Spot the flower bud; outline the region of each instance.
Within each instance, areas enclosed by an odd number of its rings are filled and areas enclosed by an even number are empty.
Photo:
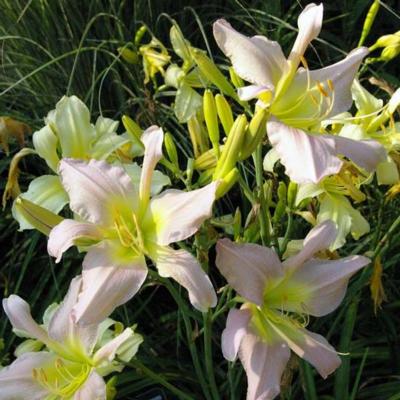
[[[174,142],[172,135],[168,132],[166,132],[164,136],[164,143],[167,154],[170,161],[178,168],[179,168],[178,155],[175,143]]]
[[[215,167],[217,163],[217,158],[215,154],[214,149],[210,149],[202,154],[197,158],[195,159],[194,164],[194,168],[197,170],[205,170],[215,168]]]
[[[368,62],[383,61],[389,61],[396,57],[400,54],[400,31],[389,35],[385,35],[379,38],[375,43],[375,44],[370,47],[369,50],[372,51],[378,48],[383,48],[380,57],[376,58],[372,58],[368,59]]]
[[[229,70],[230,77],[231,81],[236,88],[240,88],[244,86],[245,86],[244,82],[236,73],[233,67],[230,67]]]
[[[137,123],[127,115],[123,115],[122,118],[122,122],[125,128],[133,143],[139,146],[144,149],[144,145],[140,139],[143,132],[143,131]]]
[[[243,148],[241,152],[240,159],[243,160],[247,158],[252,154],[263,139],[266,133],[266,124],[268,116],[268,112],[263,108],[259,108],[254,115],[249,124],[243,144]]]
[[[222,178],[231,171],[234,167],[239,158],[239,154],[242,148],[243,143],[247,125],[247,121],[246,116],[243,114],[237,117],[232,127],[225,144],[223,147],[220,158],[219,158],[213,178],[214,180]]]
[[[296,200],[297,192],[298,185],[294,182],[291,181],[288,186],[287,193],[287,202],[289,209],[293,209]]]
[[[187,124],[195,158],[198,158],[201,154],[205,152],[209,149],[208,144],[208,138],[206,135],[206,131],[202,124],[196,116],[192,116],[188,121]]]
[[[20,196],[14,201],[13,208],[31,225],[36,229],[42,233],[48,236],[53,227],[54,227],[64,220],[63,218],[44,208]]]
[[[231,128],[232,128],[233,122],[233,116],[231,108],[229,104],[223,95],[219,94],[215,95],[215,100],[218,116],[220,120],[224,130],[225,134],[228,135]]]
[[[127,47],[119,47],[118,50],[119,54],[121,55],[122,59],[130,64],[137,64],[139,61],[139,57],[137,53]]]
[[[213,147],[216,155],[219,156],[219,143],[220,135],[218,123],[217,111],[214,97],[211,91],[207,89],[204,93],[203,98],[203,108],[205,121],[207,128],[209,137]]]
[[[233,227],[234,239],[236,240],[240,237],[242,225],[242,215],[239,208],[236,208],[236,209],[233,220]]]
[[[216,199],[220,198],[226,194],[233,186],[237,181],[239,176],[239,172],[237,168],[235,167],[230,171],[221,179],[217,189],[216,192]]]
[[[212,60],[205,55],[204,52],[198,49],[194,49],[192,52],[192,55],[202,74],[211,82],[216,86],[225,94],[237,100],[237,96],[235,90],[228,81]]]
[[[370,31],[377,14],[380,6],[380,2],[379,0],[375,0],[370,7],[364,22],[362,31],[359,43],[358,42],[358,47],[361,47],[364,43]]]
[[[137,31],[135,35],[134,42],[137,47],[140,44],[143,37],[147,30],[147,27],[145,26],[141,26]]]

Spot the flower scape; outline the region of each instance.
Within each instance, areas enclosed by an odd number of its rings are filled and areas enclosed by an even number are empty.
[[[31,143],[12,155],[2,205],[12,204],[10,210],[21,231],[38,231],[46,240],[52,275],[70,286],[63,299],[46,306],[40,323],[32,317],[29,304],[16,294],[5,294],[2,306],[16,336],[23,339],[14,350],[15,360],[2,361],[0,372],[0,400],[106,400],[137,397],[118,383],[149,380],[164,391],[165,399],[248,400],[297,399],[356,399],[361,369],[350,397],[348,386],[334,389],[316,376],[315,370],[323,379],[349,371],[352,352],[340,330],[351,336],[360,291],[369,283],[376,314],[384,299],[382,257],[400,220],[395,219],[383,237],[362,211],[376,200],[381,210],[400,192],[400,123],[396,121],[400,100],[400,90],[389,88],[384,100],[376,97],[365,83],[369,64],[389,61],[397,56],[398,34],[383,36],[371,47],[363,47],[379,8],[379,0],[368,11],[359,45],[332,64],[312,69],[306,58],[321,33],[325,5],[310,3],[298,13],[296,35],[282,45],[262,35],[250,36],[235,28],[239,21],[222,18],[213,21],[212,30],[218,57],[192,45],[174,20],[170,19],[170,43],[163,43],[144,25],[138,30],[134,40],[118,49],[118,59],[125,67],[139,70],[149,95],[170,106],[169,119],[142,127],[138,117],[123,115],[122,122],[100,115],[94,121],[86,101],[70,94],[63,96],[44,119],[44,126],[33,131]],[[136,323],[137,311],[165,305],[171,310],[160,319],[179,338],[174,350],[168,337],[169,360],[158,361],[163,373],[145,366],[148,357],[159,358],[140,323]],[[20,144],[31,127],[9,117],[0,117],[0,134],[5,152],[10,153],[9,139],[15,136]],[[27,155],[46,166],[48,173],[32,178],[23,192],[19,182]],[[196,381],[181,382],[163,367],[180,363],[182,356]],[[328,315],[340,315],[331,328],[325,322]],[[178,329],[171,315],[182,320],[184,330]],[[186,135],[183,139],[172,129],[177,124]],[[382,56],[373,58],[370,53],[383,47]],[[388,193],[375,199],[378,186]],[[188,353],[178,347],[185,341]]]

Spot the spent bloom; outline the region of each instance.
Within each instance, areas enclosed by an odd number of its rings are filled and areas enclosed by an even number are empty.
[[[110,327],[117,324],[110,318],[100,323],[83,326],[75,324],[71,316],[72,309],[78,298],[82,282],[81,277],[76,277],[72,281],[68,292],[63,302],[56,308],[51,306],[45,314],[43,325],[36,324],[31,315],[29,305],[18,296],[13,295],[3,300],[3,307],[16,333],[20,336],[34,339],[40,343],[43,350],[39,351],[23,352],[10,366],[3,368],[0,372],[0,399],[8,400],[12,399],[27,400],[76,400],[83,399],[106,400],[106,386],[103,377],[115,371],[122,371],[123,365],[114,358],[127,362],[133,357],[142,341],[142,337],[134,332],[131,328],[127,328],[120,333],[115,335]]]
[[[228,282],[243,299],[244,303],[240,309],[231,309],[228,315],[226,327],[222,335],[222,350],[225,358],[233,362],[238,354],[248,377],[248,400],[272,399],[279,394],[281,377],[290,356],[290,349],[316,367],[321,376],[325,378],[339,366],[341,361],[333,347],[322,336],[304,329],[310,316],[322,316],[331,312],[339,306],[345,294],[349,278],[358,270],[369,263],[369,259],[362,256],[351,256],[335,260],[326,260],[314,258],[317,253],[328,248],[335,239],[336,230],[332,222],[326,221],[311,230],[305,239],[301,251],[281,262],[276,254],[272,249],[255,244],[244,244],[234,243],[227,239],[220,240],[217,245],[217,256],[216,265]]]
[[[210,216],[217,186],[214,182],[200,189],[187,192],[173,189],[164,191],[160,195],[150,198],[151,180],[155,166],[162,156],[163,131],[155,126],[148,129],[143,133],[142,140],[145,146],[145,151],[139,186],[135,185],[122,167],[95,160],[88,161],[65,159],[61,161],[59,171],[63,185],[69,196],[71,210],[78,216],[80,220],[66,219],[51,230],[49,237],[48,250],[59,262],[63,253],[72,245],[85,246],[87,253],[83,262],[83,289],[78,302],[74,309],[74,315],[77,321],[81,320],[86,323],[94,322],[104,318],[112,312],[114,308],[128,301],[139,289],[146,278],[148,270],[146,265],[145,256],[150,258],[156,266],[160,275],[164,277],[171,277],[188,290],[190,300],[195,307],[202,311],[216,304],[216,296],[212,284],[195,257],[185,250],[176,250],[168,245],[191,237],[205,220]]]
[[[258,104],[267,108],[272,116],[267,125],[267,134],[271,143],[285,168],[288,176],[297,183],[317,182],[325,176],[337,173],[343,164],[339,156],[346,156],[363,168],[372,171],[378,162],[385,158],[385,151],[379,144],[371,140],[354,141],[350,139],[333,135],[321,135],[318,131],[321,121],[347,110],[352,105],[351,86],[357,70],[362,60],[368,52],[368,48],[358,48],[349,53],[343,60],[324,68],[309,71],[303,55],[311,41],[317,37],[321,30],[323,11],[323,5],[308,4],[298,18],[298,35],[287,60],[279,44],[262,36],[248,37],[234,30],[230,24],[224,20],[219,20],[214,23],[214,36],[220,48],[231,61],[237,74],[252,85],[238,89],[238,95],[242,100],[259,99]],[[302,61],[306,68],[298,68]],[[303,168],[297,168],[300,163]]]

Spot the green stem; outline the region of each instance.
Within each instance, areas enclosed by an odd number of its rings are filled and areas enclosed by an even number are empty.
[[[289,210],[288,213],[288,222],[284,237],[282,244],[279,251],[280,255],[283,256],[283,255],[286,251],[290,238],[292,229],[293,229],[293,214],[291,210]]]
[[[270,242],[270,235],[267,217],[266,200],[264,195],[263,176],[263,171],[262,148],[261,143],[253,154],[253,158],[255,167],[257,188],[258,188],[260,208],[259,213],[260,233],[263,245],[269,246]]]
[[[171,294],[178,305],[184,322],[186,332],[187,340],[193,363],[196,374],[203,391],[204,396],[208,400],[212,400],[212,398],[206,381],[204,377],[201,365],[199,359],[196,346],[195,345],[192,336],[192,329],[190,320],[189,320],[186,308],[186,304],[182,301],[178,292],[173,285],[168,279],[162,279],[162,281]]]
[[[304,383],[305,391],[305,396],[306,400],[318,400],[313,372],[310,366],[306,361],[302,360],[301,359],[300,367],[301,365],[301,370]]]
[[[212,396],[214,400],[219,400],[220,398],[218,389],[216,383],[215,379],[215,375],[213,366],[212,349],[212,320],[210,311],[206,312],[208,313],[203,313],[204,327],[204,339],[205,359],[206,369],[211,389]]]
[[[118,360],[123,364],[133,368],[138,369],[146,376],[159,384],[163,386],[180,399],[185,400],[193,400],[193,397],[185,393],[170,383],[159,374],[154,372],[148,368],[137,359],[133,359],[129,362],[125,362]]]

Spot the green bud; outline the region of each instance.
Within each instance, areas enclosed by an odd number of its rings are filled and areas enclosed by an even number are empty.
[[[238,180],[239,176],[239,172],[237,168],[235,167],[230,171],[221,179],[217,189],[216,192],[216,199],[220,198],[226,194],[233,186]]]
[[[239,88],[245,86],[244,82],[236,73],[233,67],[230,67],[229,70],[230,77],[231,81],[236,88]]]
[[[242,216],[239,208],[236,208],[236,209],[233,220],[233,227],[234,239],[237,240],[240,236],[241,232]]]
[[[380,0],[375,0],[370,7],[364,22],[362,31],[360,39],[357,47],[361,47],[364,43],[370,31],[379,9],[380,5]]]
[[[225,94],[237,100],[237,96],[235,90],[229,82],[218,68],[211,59],[204,54],[204,52],[198,49],[192,49],[192,55],[202,74]]]
[[[137,46],[141,43],[143,37],[147,30],[147,27],[145,26],[143,26],[139,28],[135,35],[134,42],[136,47]]]
[[[51,230],[58,224],[63,221],[63,218],[44,208],[37,205],[30,201],[20,196],[14,201],[14,206],[18,213],[24,217],[27,220],[29,224],[42,233],[48,236]]]
[[[277,192],[279,201],[281,201],[285,203],[286,205],[287,195],[287,191],[286,184],[282,181],[279,182],[279,183]]]
[[[174,142],[172,135],[168,132],[166,132],[164,136],[164,143],[166,151],[170,161],[178,168],[179,168],[178,155],[175,143]]]
[[[211,169],[207,170],[206,170],[200,174],[197,184],[202,187],[203,186],[204,186],[212,181],[213,173],[214,171]]]
[[[228,102],[223,95],[219,94],[215,95],[215,100],[218,116],[220,120],[224,130],[225,134],[228,135],[230,130],[232,127],[234,121],[233,118],[232,110]]]
[[[122,59],[130,64],[137,64],[139,61],[139,57],[137,53],[127,47],[119,47],[118,50],[119,54],[121,55]]]
[[[279,222],[284,215],[286,211],[286,206],[285,202],[281,201],[278,201],[273,217],[273,221],[275,224]]]
[[[140,139],[143,132],[143,131],[137,123],[127,115],[123,115],[122,120],[122,122],[125,128],[133,143],[139,146],[143,149],[144,149],[144,145]]]
[[[220,135],[218,123],[217,111],[214,96],[210,90],[205,90],[203,97],[203,108],[205,121],[207,128],[209,137],[214,149],[216,155],[219,156],[219,143]]]
[[[208,139],[206,130],[203,125],[196,116],[192,116],[188,121],[187,124],[195,158],[198,158],[201,154],[205,152],[209,149],[208,144]]]
[[[214,149],[210,149],[202,154],[197,158],[195,159],[194,164],[194,168],[197,170],[205,170],[210,169],[215,167],[217,163],[217,157],[216,157]]]
[[[375,43],[375,44],[370,47],[369,50],[372,51],[378,48],[383,48],[380,57],[376,58],[369,58],[368,61],[369,63],[377,61],[389,61],[396,57],[400,54],[400,31],[389,35],[385,35],[379,38]]]
[[[296,200],[298,186],[297,183],[291,181],[288,186],[287,195],[287,202],[289,209],[293,210]]]
[[[214,175],[214,180],[222,178],[233,169],[235,165],[239,158],[239,154],[242,147],[243,142],[247,125],[247,121],[246,116],[243,114],[237,117],[231,129],[221,153],[221,155],[217,163],[216,169]]]
[[[256,149],[266,135],[266,124],[268,116],[268,112],[263,108],[259,108],[256,112],[251,120],[244,140],[243,147],[240,157],[241,160],[248,158]]]

